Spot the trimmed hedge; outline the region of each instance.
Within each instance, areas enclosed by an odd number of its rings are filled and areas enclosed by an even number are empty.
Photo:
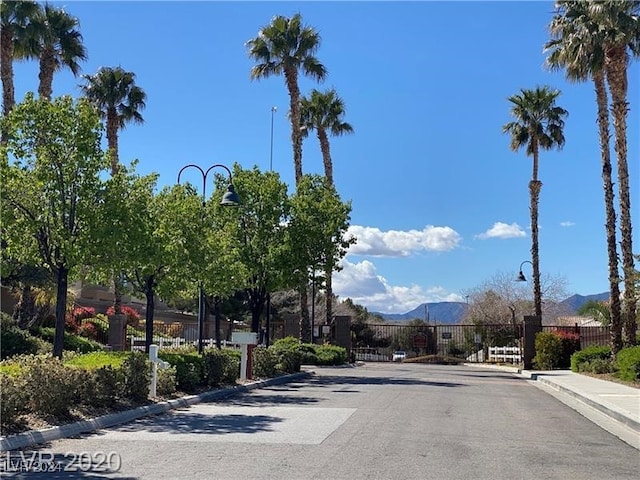
[[[616,376],[622,380],[634,382],[635,381],[640,381],[640,346],[634,346],[625,348],[619,351],[616,358],[616,362],[618,369]]]
[[[592,371],[590,366],[594,361],[601,369],[604,362],[610,362],[611,354],[611,350],[609,346],[596,346],[594,345],[574,353],[571,357],[571,370],[575,372]],[[604,372],[593,372],[596,373],[606,373]]]

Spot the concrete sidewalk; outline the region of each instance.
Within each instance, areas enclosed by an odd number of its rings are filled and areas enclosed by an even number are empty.
[[[640,451],[640,389],[614,382],[599,379],[567,370],[539,371],[521,370],[514,367],[500,366],[491,366],[480,364],[466,364],[479,368],[497,368],[505,371],[509,371],[528,380],[532,380],[535,386],[542,389],[590,420]]]

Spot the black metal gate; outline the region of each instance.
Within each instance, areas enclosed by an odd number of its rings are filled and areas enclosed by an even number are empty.
[[[352,324],[353,350],[356,360],[371,361],[392,361],[394,351],[404,351],[407,358],[427,356],[453,357],[470,362],[482,362],[489,361],[491,356],[499,352],[503,361],[519,362],[521,329],[520,325],[495,324],[491,325],[424,325],[414,326],[410,325],[364,324]]]

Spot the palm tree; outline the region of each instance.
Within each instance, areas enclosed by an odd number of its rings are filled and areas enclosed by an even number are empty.
[[[298,13],[289,18],[280,15],[273,17],[270,24],[261,28],[256,38],[249,40],[246,44],[249,51],[249,57],[257,62],[252,68],[250,74],[252,79],[258,79],[267,78],[273,75],[283,75],[290,96],[290,109],[291,135],[296,186],[300,184],[302,177],[302,139],[300,109],[300,92],[298,82],[299,71],[321,82],[326,76],[326,69],[314,55],[320,45],[321,37],[312,27],[303,25],[301,15]],[[301,338],[309,338],[309,314],[306,289],[306,285],[300,288],[301,317]]]
[[[309,97],[301,97],[301,123],[303,136],[307,137],[311,131],[315,130],[320,144],[325,172],[325,180],[329,186],[334,187],[333,170],[328,133],[334,136],[339,136],[344,134],[353,133],[353,127],[348,123],[343,121],[345,110],[344,103],[334,88],[323,92],[313,89]],[[332,318],[333,295],[332,290],[332,273],[334,269],[334,264],[331,258],[326,258],[325,271],[325,285],[326,289],[325,301],[326,323],[330,325]]]
[[[321,82],[326,76],[326,69],[314,55],[320,44],[321,37],[312,27],[302,25],[302,16],[298,13],[289,18],[282,16],[275,16],[269,25],[263,27],[259,32],[257,37],[247,42],[249,56],[257,62],[251,69],[251,79],[258,79],[267,78],[273,75],[283,75],[290,97],[291,138],[292,142],[296,185],[300,182],[302,175],[302,139],[300,109],[300,92],[298,84],[299,71]]]
[[[82,41],[82,36],[78,29],[79,23],[78,19],[66,13],[64,9],[51,6],[48,2],[33,21],[33,33],[40,64],[38,92],[41,98],[50,99],[52,94],[52,86],[54,73],[64,67],[68,67],[75,76],[81,71],[78,61],[87,60],[87,53]]]
[[[333,136],[340,136],[344,134],[353,133],[353,127],[342,119],[345,113],[344,102],[338,95],[335,89],[331,89],[323,92],[313,89],[309,97],[301,97],[301,117],[302,133],[303,137],[307,137],[312,130],[315,130],[320,144],[323,160],[326,180],[329,185],[334,186],[332,161],[330,153],[330,146],[328,138],[328,132]]]
[[[12,1],[0,3],[0,74],[3,87],[3,115],[7,116],[15,104],[15,96],[13,76],[13,60],[33,57],[33,53],[28,50],[29,45],[26,40],[31,20],[35,17],[40,8],[36,2],[30,1]],[[3,129],[3,142],[6,133]]]
[[[556,99],[560,94],[560,90],[551,90],[548,86],[538,87],[534,90],[522,89],[520,94],[511,96],[507,99],[512,105],[510,113],[515,120],[507,123],[502,128],[503,132],[511,135],[510,149],[517,151],[525,145],[527,154],[533,157],[533,167],[532,178],[529,184],[532,244],[531,249],[533,270],[535,315],[540,319],[542,314],[542,306],[539,265],[538,224],[538,210],[539,196],[542,185],[538,178],[539,149],[549,150],[555,147],[561,149],[565,142],[563,131],[564,123],[563,118],[568,115],[567,111],[556,105]]]
[[[587,16],[588,2],[563,0],[556,3],[556,13],[549,25],[551,40],[545,44],[545,51],[550,52],[546,62],[552,70],[564,69],[568,80],[575,82],[582,82],[591,78],[594,82],[597,106],[597,119],[601,152],[602,174],[605,204],[606,223],[605,224],[608,260],[609,289],[610,293],[611,339],[612,353],[616,354],[622,346],[622,332],[618,262],[616,235],[616,217],[609,140],[610,136],[609,129],[608,96],[606,88],[604,66],[604,53],[599,37],[600,33],[597,25]]]
[[[627,99],[627,69],[630,59],[630,55],[637,58],[640,54],[640,1],[609,0],[596,2],[586,2],[587,15],[598,27],[599,35],[598,40],[604,52],[604,67],[612,101],[611,109],[615,134],[615,146],[619,192],[620,225],[622,262],[624,275],[624,295],[622,313],[624,328],[624,344],[635,345],[637,324],[636,315],[636,288],[634,280],[635,265],[633,253],[630,190],[627,157],[627,115],[629,109]]]
[[[141,124],[144,120],[140,112],[145,108],[146,93],[135,83],[135,74],[124,70],[120,67],[102,67],[95,75],[82,75],[88,83],[80,86],[83,93],[95,106],[99,111],[102,118],[106,120],[106,132],[109,152],[110,154],[112,175],[117,172],[119,162],[118,145],[118,131],[125,128],[126,124],[130,122]]]

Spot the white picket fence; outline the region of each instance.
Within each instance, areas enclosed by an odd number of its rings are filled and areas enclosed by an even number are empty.
[[[492,346],[489,347],[488,358],[489,362],[499,362],[520,363],[522,360],[522,356],[519,347],[504,347]]]
[[[158,345],[159,348],[166,348],[179,347],[187,345],[197,345],[197,341],[190,340],[180,337],[167,338],[163,337],[154,337],[153,344]],[[145,351],[145,337],[131,337],[131,351]],[[215,347],[216,343],[215,339],[207,338],[203,340],[203,348]],[[221,340],[221,346],[226,347],[232,347],[239,348],[238,344],[224,340]]]

